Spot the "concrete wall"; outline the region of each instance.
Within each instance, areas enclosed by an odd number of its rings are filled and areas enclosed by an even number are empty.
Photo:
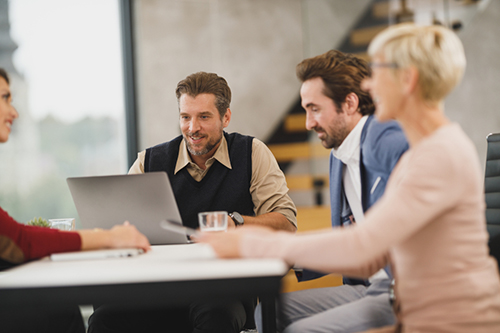
[[[137,0],[135,4],[138,71],[140,149],[171,139],[179,133],[177,104],[174,92],[177,82],[192,73],[200,70],[216,72],[227,79],[233,92],[232,110],[233,118],[228,130],[253,135],[263,140],[267,138],[298,95],[299,84],[295,76],[295,65],[304,58],[320,54],[339,44],[356,19],[365,11],[371,0]],[[500,1],[487,1],[459,35],[464,44],[468,64],[463,82],[454,90],[446,101],[446,111],[452,120],[459,122],[478,148],[480,161],[484,165],[486,146],[485,136],[491,132],[500,132],[500,94],[496,92],[496,82],[500,76],[500,44],[497,39],[500,34]]]
[[[231,123],[227,130],[249,134],[265,140],[297,97],[300,85],[295,76],[295,67],[303,58],[323,53],[339,43],[360,14],[364,11],[371,0],[146,0],[135,1],[135,18],[138,72],[140,149],[171,139],[179,134],[177,102],[175,96],[175,89],[177,82],[194,72],[203,70],[217,73],[226,78],[233,92],[231,107],[233,114]]]
[[[467,60],[467,68],[461,84],[448,97],[445,104],[445,111],[451,119],[458,122],[473,141],[477,148],[480,160],[484,168],[486,156],[486,136],[490,133],[500,132],[500,96],[498,85],[500,78],[500,1],[495,0],[489,2],[486,8],[477,14],[463,32],[458,34],[463,42]]]

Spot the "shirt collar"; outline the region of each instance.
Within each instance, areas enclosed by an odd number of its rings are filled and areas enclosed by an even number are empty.
[[[359,149],[361,137],[362,130],[367,120],[368,116],[363,116],[337,149],[332,149],[333,155],[340,160],[345,164],[347,164],[355,162],[359,162]]]
[[[208,162],[215,159],[225,166],[229,169],[232,169],[231,163],[230,161],[227,142],[223,134],[221,141],[221,143],[215,153],[206,163],[210,165],[213,164]],[[184,139],[182,139],[180,144],[178,157],[177,160],[174,172],[174,174],[181,170],[187,165],[191,163],[192,164],[196,165],[192,160],[188,151],[187,146]]]

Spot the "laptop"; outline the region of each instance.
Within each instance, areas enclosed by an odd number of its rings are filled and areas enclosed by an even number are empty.
[[[188,244],[187,235],[166,230],[160,226],[160,221],[167,220],[182,225],[182,221],[169,179],[165,172],[152,172],[141,174],[80,177],[71,177],[66,179],[81,222],[84,229],[91,229],[96,228],[109,229],[115,225],[128,221],[147,237],[151,245],[178,244]]]

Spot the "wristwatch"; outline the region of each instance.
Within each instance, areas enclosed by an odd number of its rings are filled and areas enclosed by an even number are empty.
[[[242,216],[237,212],[233,212],[228,214],[234,222],[236,227],[244,225],[244,220]]]

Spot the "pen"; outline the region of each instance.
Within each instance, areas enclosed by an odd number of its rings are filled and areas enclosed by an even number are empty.
[[[160,225],[163,229],[175,232],[189,236],[198,236],[199,234],[200,233],[196,230],[192,228],[186,227],[174,222],[166,220],[162,220],[161,222],[160,220]]]

